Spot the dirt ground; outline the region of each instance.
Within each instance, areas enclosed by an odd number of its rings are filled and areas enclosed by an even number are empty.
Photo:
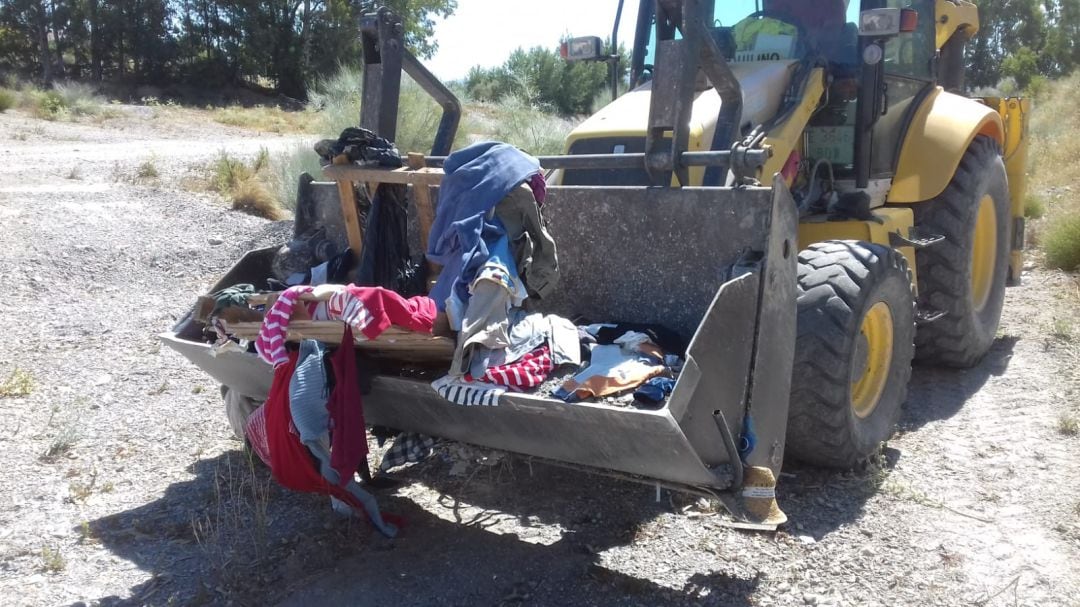
[[[28,394],[0,396],[0,595],[6,605],[311,604],[406,605],[1080,605],[1080,438],[1062,432],[1062,415],[1077,412],[1076,281],[1065,275],[1032,268],[1008,295],[1000,337],[982,364],[968,371],[917,368],[898,435],[887,445],[879,466],[844,474],[787,464],[778,495],[791,523],[775,534],[731,530],[711,505],[648,487],[529,462],[525,459],[446,444],[432,460],[400,472],[401,487],[378,496],[385,509],[409,521],[400,538],[384,540],[363,524],[336,517],[324,498],[282,491],[231,436],[216,384],[155,339],[246,249],[281,240],[290,227],[231,212],[215,195],[190,190],[219,149],[245,155],[294,141],[219,126],[192,113],[123,107],[124,117],[97,124],[46,123],[13,111],[0,115],[0,375],[32,379]],[[137,166],[152,160],[159,177],[138,178]]]

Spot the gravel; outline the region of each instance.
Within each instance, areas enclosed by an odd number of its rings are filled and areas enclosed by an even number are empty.
[[[98,125],[41,122],[11,111],[0,116],[0,283],[8,287],[0,303],[0,383],[18,368],[33,377],[30,395],[0,397],[0,483],[0,592],[11,605],[243,604],[542,605],[1075,605],[1080,592],[1080,440],[1057,433],[1058,419],[1076,400],[1076,350],[1072,344],[1047,337],[1076,283],[1065,275],[1033,269],[1022,288],[1009,290],[1001,336],[983,364],[968,371],[917,368],[899,432],[884,451],[881,465],[838,474],[789,463],[780,479],[779,500],[792,522],[775,534],[735,531],[711,503],[630,483],[446,443],[436,457],[398,473],[402,485],[379,496],[386,510],[405,516],[409,524],[397,540],[382,539],[364,523],[337,518],[323,498],[282,491],[231,435],[215,383],[156,340],[244,250],[282,240],[290,227],[231,212],[213,194],[189,190],[219,148],[243,155],[296,140],[219,127],[194,112],[135,114]],[[152,156],[161,176],[149,182],[132,178],[135,168]]]

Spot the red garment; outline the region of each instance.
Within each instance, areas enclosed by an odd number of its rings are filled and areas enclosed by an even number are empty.
[[[351,284],[347,288],[350,294],[359,299],[373,318],[363,329],[362,333],[369,339],[375,339],[391,325],[408,329],[416,332],[431,333],[437,312],[434,300],[425,296],[417,296],[407,299],[393,291],[380,287],[360,287]]]
[[[499,366],[489,367],[479,381],[498,384],[520,390],[534,388],[542,383],[554,368],[549,348],[546,344],[530,352],[516,362]],[[465,381],[475,381],[468,373],[465,377]]]
[[[298,352],[289,352],[287,361],[275,368],[270,394],[265,404],[265,429],[272,473],[277,482],[288,489],[330,495],[350,505],[355,511],[367,513],[362,503],[345,488],[332,485],[320,474],[309,451],[301,442],[298,435],[290,431],[291,417],[289,402],[289,384],[297,363]],[[381,518],[401,528],[401,518],[383,513]]]
[[[342,346],[330,357],[334,375],[334,387],[327,403],[327,409],[330,415],[331,441],[331,467],[339,473],[341,486],[346,485],[368,453],[366,432],[356,366],[354,348]],[[341,344],[353,344],[353,335],[350,326],[346,324]]]
[[[265,404],[259,406],[248,418],[244,427],[245,434],[252,449],[267,466],[271,466],[266,430],[265,415],[266,407]]]

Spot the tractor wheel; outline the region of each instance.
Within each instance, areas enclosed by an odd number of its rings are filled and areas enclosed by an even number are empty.
[[[950,184],[936,199],[914,206],[915,225],[926,232],[944,235],[946,240],[916,253],[920,307],[945,312],[940,319],[920,326],[916,336],[916,359],[921,362],[966,368],[976,365],[990,347],[995,337],[1002,310],[1010,256],[1010,202],[1006,171],[997,143],[989,137],[978,136],[965,154]]]
[[[874,453],[892,433],[907,394],[914,351],[914,301],[910,273],[904,256],[889,247],[858,241],[824,241],[799,253],[797,333],[787,438],[787,454],[806,462],[829,467],[850,468]]]

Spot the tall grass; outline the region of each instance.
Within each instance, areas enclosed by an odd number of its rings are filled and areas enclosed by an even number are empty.
[[[222,124],[255,130],[277,133],[313,133],[316,116],[311,111],[290,111],[274,106],[258,106],[247,108],[240,106],[230,106],[214,110],[213,119],[217,122]]]
[[[0,114],[15,106],[18,100],[17,92],[4,88],[0,88]]]
[[[565,137],[573,127],[573,122],[544,111],[520,98],[507,98],[491,107],[493,127],[489,138],[511,144],[533,155],[553,155],[561,153]]]
[[[269,183],[274,199],[282,206],[291,210],[295,210],[297,192],[300,175],[306,171],[318,180],[321,175],[321,168],[320,159],[309,144],[303,143],[275,155],[271,160],[271,168],[269,174]]]
[[[453,145],[456,149],[480,140],[497,140],[507,142],[535,155],[557,154],[561,152],[564,139],[575,123],[549,113],[522,97],[495,103],[464,103],[463,116]],[[336,138],[344,128],[358,126],[361,107],[362,76],[359,69],[343,66],[330,77],[314,82],[307,111],[311,116],[311,131],[324,138]],[[403,76],[395,143],[402,153],[412,152],[429,153],[442,115],[442,108],[407,76]],[[281,207],[295,209],[297,184],[301,173],[306,171],[319,179],[321,167],[310,145],[304,144],[273,157],[269,186]]]
[[[38,89],[31,86],[24,86],[18,93],[18,105],[32,113],[36,117],[47,120],[69,120],[81,117],[95,117],[106,118],[115,114],[107,105],[107,101],[92,87],[84,83],[71,83],[58,83],[48,90]]]
[[[271,170],[271,157],[264,147],[249,164],[222,151],[211,166],[210,186],[230,200],[232,209],[271,220],[282,220],[285,215],[269,185],[272,181],[269,174]]]
[[[1080,130],[1080,113],[1076,109],[1075,100],[1080,94],[1080,72],[1046,85],[1034,101],[1035,107],[1029,130],[1030,140],[1031,194],[1045,201],[1045,218],[1034,225],[1036,236],[1046,254],[1046,261],[1049,266],[1070,271],[1076,270],[1080,264],[1080,200],[1076,197],[1080,190],[1080,139],[1075,136]]]

